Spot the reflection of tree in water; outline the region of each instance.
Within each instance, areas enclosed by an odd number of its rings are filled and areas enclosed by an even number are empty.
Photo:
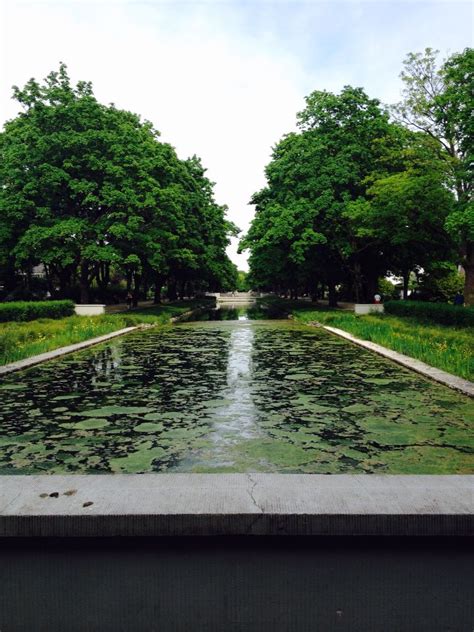
[[[0,441],[4,449],[0,457],[0,467],[10,471],[106,471],[115,466],[117,471],[143,471],[171,465],[189,446],[190,442],[208,431],[208,420],[202,413],[203,403],[213,399],[226,385],[226,374],[230,332],[216,332],[204,329],[192,330],[176,327],[166,331],[132,334],[117,341],[46,364],[22,373],[23,381],[19,383],[18,374],[1,385],[2,401]],[[129,454],[139,454],[133,459],[126,461]]]
[[[197,320],[202,321],[249,320],[278,319],[287,318],[289,312],[279,304],[272,304],[262,307],[257,303],[253,304],[243,305],[237,306],[232,304],[226,305],[221,305],[211,310],[206,311],[197,317]]]
[[[372,472],[414,473],[444,471],[474,471],[474,450],[463,442],[461,427],[467,430],[468,419],[474,420],[474,405],[456,393],[421,379],[417,375],[323,332],[306,330],[288,325],[287,329],[270,327],[256,327],[252,353],[255,405],[259,410],[268,435],[268,443],[250,447],[262,459],[270,459],[280,464],[278,471],[337,472]],[[282,441],[294,447],[286,453],[281,450]],[[446,460],[436,468],[436,462],[443,454]]]
[[[472,444],[469,440],[469,424],[474,423],[474,403],[461,395],[430,382],[375,355],[321,331],[304,328],[287,321],[278,323],[251,322],[197,323],[131,334],[108,344],[62,358],[0,380],[0,473],[77,472],[215,471],[216,464],[229,471],[432,473],[466,473],[474,471]]]

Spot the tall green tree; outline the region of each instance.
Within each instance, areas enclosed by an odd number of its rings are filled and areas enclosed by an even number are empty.
[[[345,281],[351,285],[356,300],[368,300],[375,292],[378,277],[384,272],[384,264],[377,243],[351,230],[351,218],[348,213],[349,205],[367,194],[367,180],[384,151],[384,144],[390,136],[390,123],[378,100],[369,98],[362,89],[346,86],[339,95],[315,90],[306,100],[306,108],[298,116],[299,133],[287,135],[276,147],[266,171],[268,187],[254,197],[257,207],[254,223],[242,245],[251,249],[250,260],[252,272],[257,256],[264,262],[266,243],[275,250],[270,256],[277,275],[289,274],[293,277],[301,272],[308,277],[305,284],[313,286],[318,279],[329,287],[330,304],[335,304],[335,286]]]
[[[215,204],[211,183],[204,177],[204,171],[198,160],[182,161],[170,145],[159,141],[159,134],[149,122],[144,122],[135,114],[98,103],[90,83],[80,82],[73,86],[63,63],[57,72],[50,73],[43,84],[31,79],[23,89],[15,88],[14,95],[24,111],[7,124],[0,136],[0,265],[11,280],[17,268],[29,269],[33,264],[43,263],[53,292],[58,284],[61,295],[67,295],[75,285],[79,285],[81,302],[89,302],[92,285],[104,291],[108,286],[112,269],[122,271],[136,299],[143,284],[154,284],[158,299],[163,285],[191,281],[203,287],[226,280],[234,272],[225,252],[229,235],[236,230],[225,218],[226,207]]]
[[[306,109],[298,115],[299,133],[289,134],[275,147],[271,163],[266,167],[267,187],[253,196],[257,214],[240,247],[250,249],[251,279],[262,287],[291,288],[293,295],[301,287],[314,293],[319,282],[328,288],[330,304],[334,306],[336,285],[343,286],[355,301],[371,301],[377,289],[378,279],[389,271],[403,275],[407,285],[410,271],[427,267],[434,260],[449,260],[453,255],[451,241],[444,225],[453,208],[453,196],[446,186],[449,170],[435,141],[422,132],[416,133],[389,121],[387,114],[376,99],[371,99],[360,89],[347,87],[338,95],[317,91],[308,96]]]
[[[474,137],[474,125],[472,113],[474,109],[474,49],[468,48],[451,56],[440,66],[437,62],[438,52],[428,48],[422,53],[410,53],[406,58],[401,76],[404,83],[403,101],[393,108],[395,115],[401,122],[414,129],[424,132],[438,143],[441,158],[445,161],[450,171],[449,185],[456,194],[457,202],[446,220],[446,226],[457,240],[460,260],[465,270],[465,302],[470,305],[474,304],[474,216],[473,193]]]
[[[454,244],[446,230],[445,223],[454,206],[454,195],[445,187],[446,177],[445,164],[439,159],[434,141],[421,133],[414,133],[401,129],[395,130],[402,144],[393,146],[381,163],[379,171],[375,171],[367,181],[372,183],[367,190],[367,196],[350,205],[347,214],[352,219],[352,230],[354,234],[374,240],[378,245],[388,268],[393,274],[403,277],[404,298],[408,297],[408,282],[412,271],[429,268],[435,261],[451,261],[455,255]]]

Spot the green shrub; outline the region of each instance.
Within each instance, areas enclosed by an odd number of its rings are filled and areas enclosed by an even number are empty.
[[[46,301],[26,302],[28,301],[0,303],[0,322],[15,321],[29,321],[41,318],[59,319],[74,314],[74,303],[69,300],[61,300],[57,301]]]
[[[459,273],[455,265],[447,262],[438,262],[429,267],[431,268],[421,276],[417,290],[417,294],[423,296],[423,300],[428,300],[431,302],[452,302],[457,293],[463,293],[464,283],[464,276]]]
[[[474,326],[474,309],[446,304],[415,301],[390,301],[385,304],[385,313],[403,317],[410,317],[420,321],[438,323],[438,324],[463,327],[470,326]]]
[[[400,291],[392,282],[385,278],[380,278],[378,282],[378,290],[382,297],[383,301],[396,300],[400,297]]]

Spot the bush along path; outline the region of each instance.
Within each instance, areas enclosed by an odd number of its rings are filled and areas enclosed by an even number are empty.
[[[19,321],[19,322],[30,321],[42,318],[45,319],[57,319],[74,315],[74,303],[69,300],[59,300],[57,301],[25,301],[0,303],[0,322]]]
[[[414,317],[415,313],[408,317],[389,314],[376,314],[357,316],[353,313],[336,309],[329,309],[303,302],[273,300],[269,302],[274,310],[280,305],[280,310],[291,314],[295,320],[303,324],[318,323],[341,329],[359,338],[373,342],[470,381],[474,381],[474,326],[464,326],[444,325],[419,319]],[[434,308],[432,313],[439,314],[435,306],[427,303],[427,309]],[[445,306],[455,311],[456,319],[459,308]]]
[[[385,312],[392,315],[403,317],[408,317],[425,324],[438,324],[456,327],[474,327],[474,307],[467,308],[450,304],[415,301],[390,301],[385,304]]]
[[[129,313],[123,312],[115,314],[95,316],[70,316],[62,318],[42,318],[27,322],[18,322],[13,320],[8,322],[0,322],[0,366],[66,346],[104,335],[127,327],[139,325],[166,325],[174,318],[208,304],[202,300],[191,300],[154,306],[149,308],[133,310]]]

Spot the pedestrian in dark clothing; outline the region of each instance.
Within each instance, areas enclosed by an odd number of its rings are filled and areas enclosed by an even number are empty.
[[[458,292],[457,292],[454,298],[454,305],[461,306],[465,305],[464,304],[464,297],[462,293]]]
[[[128,309],[131,309],[133,300],[133,296],[132,296],[131,292],[128,292],[126,297],[126,301]]]

